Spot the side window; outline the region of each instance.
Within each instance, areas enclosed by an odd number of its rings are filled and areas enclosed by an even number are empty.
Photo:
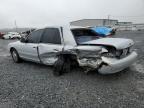
[[[41,35],[42,37],[43,29],[41,29],[39,30],[33,31],[28,37],[28,43],[39,43],[40,41]]]
[[[41,39],[41,43],[50,43],[57,44],[61,44],[61,39],[59,29],[55,28],[46,28]]]

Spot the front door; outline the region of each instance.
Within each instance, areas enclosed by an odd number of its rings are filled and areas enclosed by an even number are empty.
[[[20,55],[24,58],[32,61],[39,62],[40,62],[38,55],[38,46],[40,41],[41,35],[42,37],[43,30],[41,29],[39,30],[37,30],[31,33],[27,38],[27,42],[26,43],[22,43],[21,51],[20,52],[21,54]]]

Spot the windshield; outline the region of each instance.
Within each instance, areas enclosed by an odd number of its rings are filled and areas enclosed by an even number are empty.
[[[97,39],[99,38],[97,34],[97,33],[90,29],[73,29],[71,30],[74,36],[77,43],[78,44],[83,44],[83,42],[85,42]]]

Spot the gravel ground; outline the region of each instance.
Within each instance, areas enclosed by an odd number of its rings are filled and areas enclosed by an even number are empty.
[[[134,49],[138,52],[139,56],[138,59],[129,69],[119,73],[111,75],[100,75],[94,72],[90,73],[89,75],[85,75],[83,72],[78,69],[76,69],[59,77],[54,77],[52,74],[52,68],[47,66],[42,65],[29,62],[25,62],[18,64],[14,63],[9,55],[8,51],[6,50],[8,42],[12,42],[9,40],[0,40],[0,108],[144,108],[144,61],[144,31],[126,31],[124,32],[118,32],[116,36],[117,37],[131,38],[135,41],[135,45]]]

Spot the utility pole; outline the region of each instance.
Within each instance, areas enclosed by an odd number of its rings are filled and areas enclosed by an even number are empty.
[[[110,24],[110,15],[108,15],[108,27]]]
[[[16,31],[17,33],[17,24],[15,19],[15,23],[14,21]]]

